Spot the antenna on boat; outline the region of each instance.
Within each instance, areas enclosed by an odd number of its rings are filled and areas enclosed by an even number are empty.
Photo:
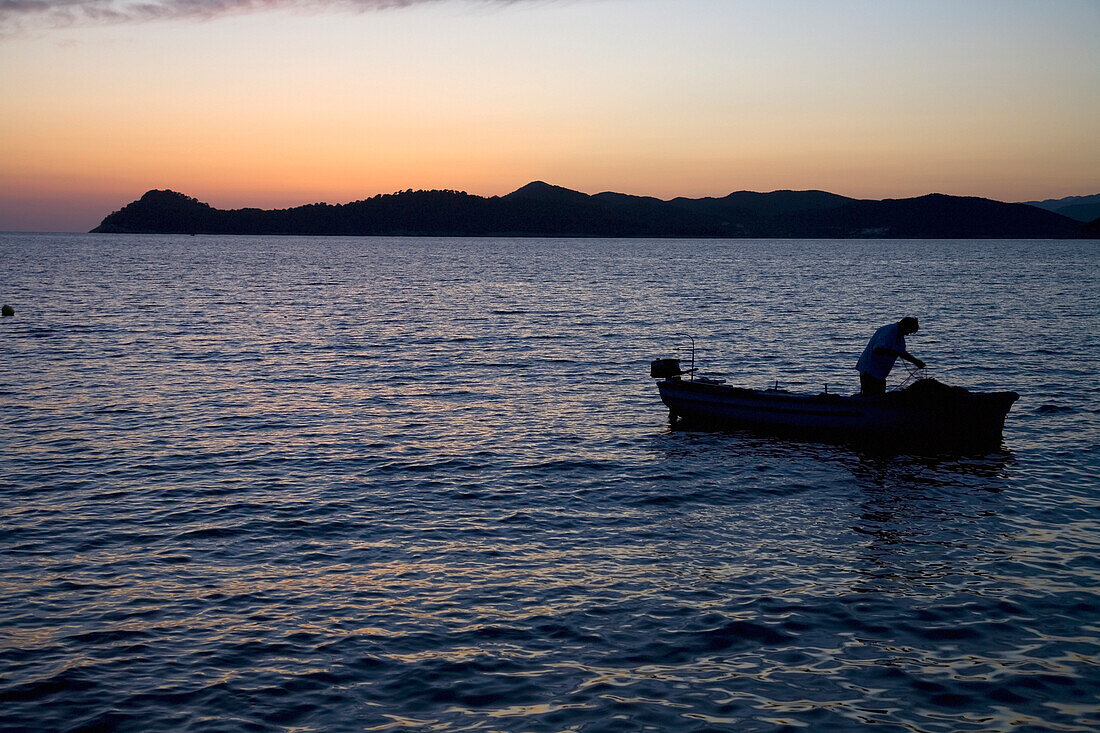
[[[695,339],[691,335],[687,335],[687,336],[691,342],[691,357],[690,378],[691,381],[694,381],[695,373]]]

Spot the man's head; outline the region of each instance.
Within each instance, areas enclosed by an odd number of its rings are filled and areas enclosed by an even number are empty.
[[[899,331],[903,336],[915,333],[919,330],[918,320],[913,317],[905,317],[899,321],[898,325],[899,327]]]

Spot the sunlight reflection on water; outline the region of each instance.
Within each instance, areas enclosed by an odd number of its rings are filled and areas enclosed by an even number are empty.
[[[4,319],[0,403],[7,447],[0,460],[0,727],[47,730],[93,728],[596,730],[887,726],[899,730],[1096,729],[1100,625],[1096,468],[1098,253],[1082,242],[707,242],[106,237],[3,235],[0,246],[18,318]],[[696,338],[699,364],[739,385],[855,391],[855,360],[872,328],[911,312],[923,323],[910,345],[946,382],[1023,394],[1009,415],[1003,452],[979,457],[867,455],[841,447],[773,440],[752,434],[672,431],[648,375],[648,361]]]

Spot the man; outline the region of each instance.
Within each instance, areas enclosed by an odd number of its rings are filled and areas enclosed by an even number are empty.
[[[895,323],[889,324],[878,329],[871,338],[857,364],[857,368],[860,373],[861,393],[866,396],[872,396],[884,394],[886,390],[886,379],[897,358],[900,357],[912,363],[918,368],[925,368],[925,363],[911,355],[906,349],[905,336],[917,332],[919,328],[917,318],[906,317]]]

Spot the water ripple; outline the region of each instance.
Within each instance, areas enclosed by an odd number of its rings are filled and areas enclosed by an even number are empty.
[[[102,237],[2,235],[6,296],[20,315],[2,321],[6,368],[0,374],[5,447],[0,466],[0,728],[15,730],[284,730],[680,731],[886,728],[899,731],[1092,730],[1100,729],[1100,563],[1095,416],[1100,410],[1094,306],[1100,292],[1095,248],[1080,242],[710,242]],[[852,364],[872,327],[910,311],[921,316],[923,329],[911,344],[945,382],[1019,391],[1000,452],[984,456],[879,455],[745,434],[672,431],[646,375],[648,362],[695,334],[699,363],[739,385],[854,391]]]

